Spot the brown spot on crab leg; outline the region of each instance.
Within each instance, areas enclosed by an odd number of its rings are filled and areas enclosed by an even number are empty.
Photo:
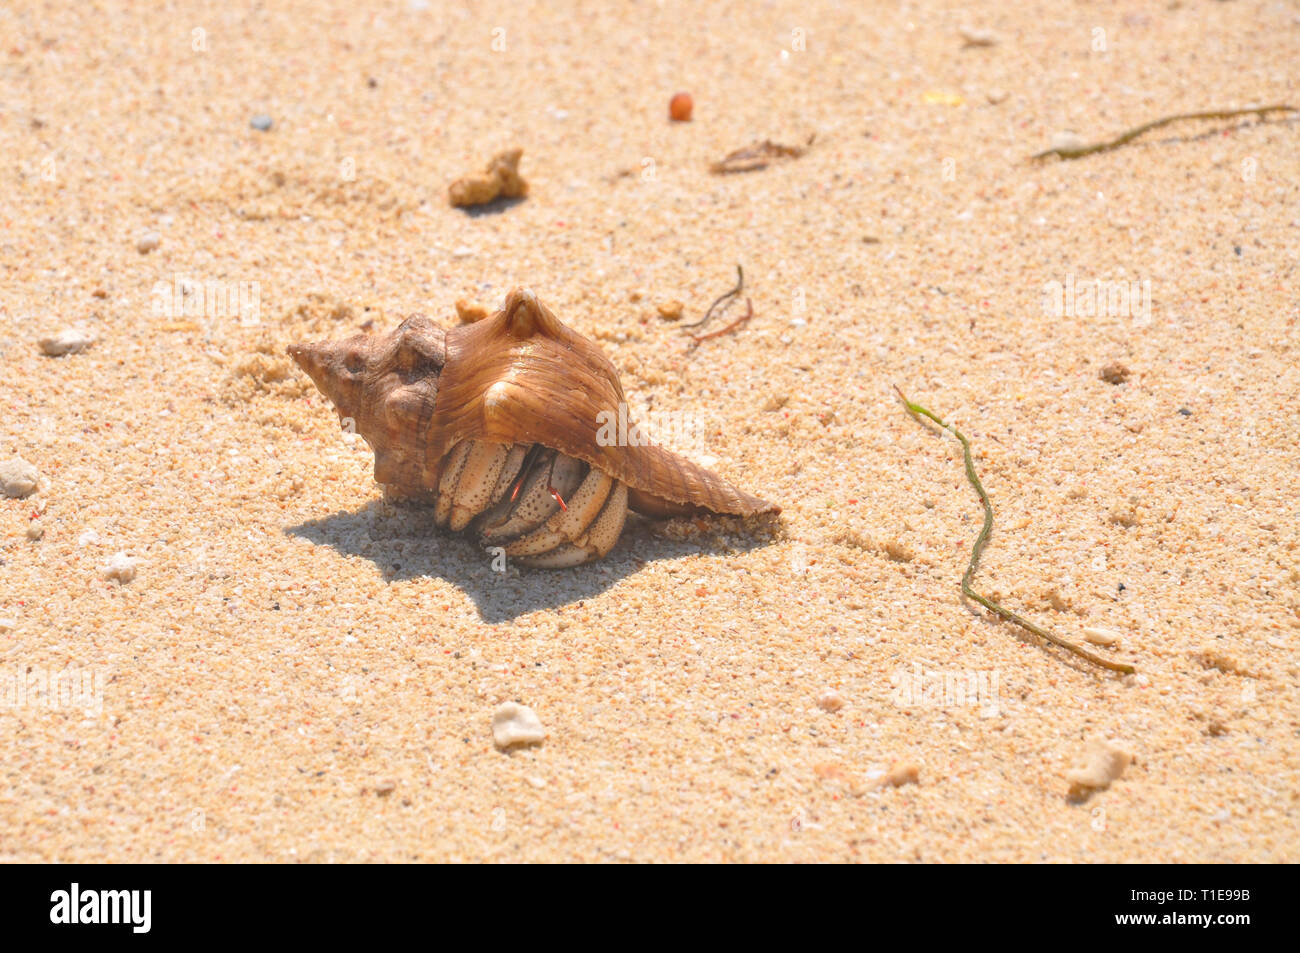
[[[571,457],[558,454],[553,466],[534,465],[517,499],[512,502],[502,501],[502,505],[484,515],[480,524],[483,542],[492,545],[508,542],[537,528],[560,509],[549,489],[552,485],[566,496],[578,488],[585,475],[586,465]],[[497,515],[499,510],[505,510],[504,515]]]
[[[583,538],[579,538],[577,544],[588,549],[594,559],[602,557],[610,552],[620,537],[626,520],[627,508],[627,487],[621,483],[616,485],[604,507]]]
[[[561,509],[567,511],[568,508],[561,494],[555,487],[553,481],[555,462],[557,457],[552,457],[547,479],[547,490],[558,503]]]
[[[507,457],[509,448],[504,445],[476,441],[465,462],[455,488],[449,525],[452,531],[458,532],[466,528],[473,519],[491,503],[491,495]]]
[[[518,479],[510,493],[510,499],[512,503],[516,500],[526,480],[532,473],[533,466],[546,450],[539,444],[533,444],[529,449],[520,469]]]
[[[537,443],[529,448],[507,500],[498,500],[498,505],[483,515],[481,523],[483,529],[494,531],[508,524],[514,517],[522,501],[529,498],[538,476],[537,462],[547,453],[554,455],[556,451],[549,451]]]
[[[517,561],[522,565],[534,568],[567,568],[579,565],[607,555],[620,537],[627,513],[627,487],[620,483],[615,483],[608,499],[589,529],[575,543],[565,543],[540,555],[517,557]]]
[[[492,495],[492,503],[496,505],[511,490],[512,485],[517,488],[521,482],[516,482],[516,478],[525,471],[525,464],[537,445],[517,444],[511,447],[496,486]]]
[[[511,556],[538,555],[575,541],[582,537],[599,516],[610,495],[614,482],[609,476],[598,470],[592,469],[587,475],[583,482],[570,499],[570,505],[552,516],[541,526],[507,546],[506,553]]]
[[[439,482],[438,495],[435,510],[435,524],[440,527],[446,527],[450,519],[456,486],[474,441],[467,440],[458,444],[448,453]]]

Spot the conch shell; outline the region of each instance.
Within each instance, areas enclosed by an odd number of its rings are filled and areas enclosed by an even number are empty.
[[[739,489],[702,467],[648,440],[608,440],[610,417],[626,419],[626,400],[615,369],[597,346],[566,326],[527,289],[515,289],[499,312],[477,323],[444,330],[422,315],[413,315],[386,336],[360,332],[340,341],[293,345],[287,351],[375,453],[375,478],[390,496],[434,503],[436,524],[456,532],[469,531],[522,564],[554,568],[576,565],[608,554],[621,533],[628,508],[653,519],[706,512],[742,516],[780,512],[778,507]]]

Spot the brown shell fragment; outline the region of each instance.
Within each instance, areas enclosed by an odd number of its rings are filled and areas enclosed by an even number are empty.
[[[779,512],[779,508],[732,485],[714,473],[658,445],[638,439],[611,442],[600,437],[610,418],[626,417],[626,401],[614,367],[593,343],[564,325],[528,290],[511,291],[502,309],[484,321],[443,330],[422,316],[411,316],[389,335],[357,334],[337,342],[290,346],[289,353],[375,451],[375,478],[395,497],[433,502],[437,526],[476,534],[484,545],[503,547],[506,555],[525,564],[555,568],[576,565],[608,554],[621,534],[628,507],[652,518],[708,512],[743,516]]]
[[[467,176],[452,183],[449,189],[449,203],[455,207],[468,207],[490,203],[499,198],[524,198],[528,192],[528,184],[519,173],[518,168],[523,152],[522,148],[513,148],[501,152],[494,156],[484,173]]]

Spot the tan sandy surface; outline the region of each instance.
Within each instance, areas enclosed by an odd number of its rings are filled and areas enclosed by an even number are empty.
[[[1297,856],[1300,399],[1300,121],[1246,119],[1173,125],[1121,150],[1072,162],[1025,160],[1067,129],[1091,141],[1167,113],[1299,101],[1300,9],[1287,2],[1077,3],[614,3],[276,3],[61,4],[17,1],[0,8],[0,462],[21,455],[43,474],[34,496],[0,501],[0,673],[14,677],[71,671],[103,678],[90,713],[40,696],[0,709],[0,855],[9,860],[325,861],[468,860],[1283,861]],[[569,324],[602,344],[638,400],[699,422],[718,471],[785,508],[785,526],[768,535],[721,521],[631,526],[610,558],[577,571],[497,573],[472,541],[430,533],[417,515],[382,504],[369,454],[282,353],[287,342],[391,325],[417,310],[451,324],[459,297],[495,306],[514,284],[528,284]],[[1137,665],[1139,676],[1107,675],[966,607],[957,588],[980,517],[955,441],[908,418],[891,392],[894,383],[969,433],[1000,520],[978,584],[1071,639],[1098,625],[1123,636],[1105,655]],[[532,196],[498,214],[471,216],[447,206],[447,184],[519,144]],[[1150,281],[1150,313],[1047,315],[1043,287],[1068,278]],[[162,314],[152,290],[179,280],[258,284],[260,324],[217,314]],[[656,306],[678,298],[692,319],[729,286],[743,263],[754,320],[693,350]],[[1078,804],[1067,797],[1070,767],[1105,737],[1136,758],[1119,780]],[[504,755],[492,745],[491,713],[507,699],[532,706],[550,734],[543,746]],[[745,175],[710,175],[709,162],[758,138],[796,144],[817,135],[808,155]],[[983,680],[983,696],[904,695],[917,675]],[[99,337],[87,353],[44,357],[38,339],[74,326]],[[666,102],[680,88],[695,94],[694,122],[669,124]],[[119,551],[139,561],[131,581],[106,580],[101,568]],[[996,46],[963,48],[963,25],[996,32]],[[882,786],[886,771],[910,763],[919,783]],[[1132,371],[1122,385],[1099,378],[1113,361]],[[846,702],[833,713],[816,704],[828,687]]]

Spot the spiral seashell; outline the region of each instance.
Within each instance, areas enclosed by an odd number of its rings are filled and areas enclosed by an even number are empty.
[[[707,513],[744,516],[779,512],[779,507],[743,491],[689,460],[651,442],[600,439],[601,430],[611,415],[626,414],[626,402],[615,368],[593,343],[566,326],[527,289],[509,293],[502,309],[483,321],[446,330],[415,314],[386,336],[360,332],[340,341],[290,345],[289,354],[375,452],[375,477],[388,496],[432,503],[438,527],[475,534],[484,545],[502,547],[507,556],[524,565],[549,568],[575,566],[608,554],[621,534],[628,509],[651,518]]]

